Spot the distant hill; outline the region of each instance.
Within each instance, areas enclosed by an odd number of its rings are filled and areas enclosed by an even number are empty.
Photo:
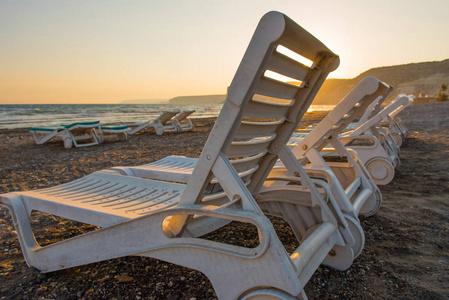
[[[392,99],[401,93],[412,94],[416,95],[423,94],[437,94],[442,83],[449,84],[449,59],[437,62],[425,62],[375,68],[366,71],[354,78],[350,79],[330,79],[326,80],[316,97],[313,104],[318,105],[336,104],[345,96],[364,78],[368,76],[373,76],[390,85],[394,86],[394,90],[387,99]]]
[[[169,100],[169,104],[220,104],[224,102],[226,97],[226,95],[200,95],[198,96],[181,96],[173,98]]]
[[[364,72],[352,79],[327,79],[314,100],[312,105],[335,105],[342,99],[364,78],[368,76],[373,76],[386,83],[393,86],[395,90],[388,96],[387,102],[402,93],[418,95],[420,94],[437,95],[442,83],[449,84],[449,59],[437,62],[426,62],[374,68]],[[226,95],[203,95],[199,96],[182,96],[173,98],[169,100],[169,104],[219,104],[225,101]]]
[[[124,100],[119,103],[121,104],[165,104],[169,101],[166,99],[135,99],[133,100]]]

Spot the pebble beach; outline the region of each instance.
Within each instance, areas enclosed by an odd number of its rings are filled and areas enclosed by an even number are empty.
[[[449,299],[449,102],[410,105],[400,115],[410,134],[400,149],[401,164],[392,183],[380,187],[383,197],[382,207],[375,216],[360,219],[366,238],[365,249],[348,270],[340,271],[324,266],[319,267],[304,289],[310,299]],[[8,209],[0,206],[0,299],[216,299],[215,293],[208,279],[200,272],[146,257],[126,257],[44,274],[26,265]],[[199,156],[216,118],[193,119],[195,131],[159,136],[145,134],[133,136],[126,141],[109,141],[93,147],[65,149],[60,141],[37,146],[27,129],[0,129],[0,193],[29,190],[50,187],[77,179],[96,171],[116,166],[130,166],[150,163],[169,155]],[[96,229],[96,227],[38,212],[32,212],[31,221],[37,241],[43,246]],[[244,226],[231,223],[208,238],[219,241],[233,239],[251,243],[255,241],[256,234]],[[271,219],[286,250],[291,251],[299,245],[287,223],[277,219]],[[325,116],[327,112],[313,112],[305,115],[300,126],[315,124]]]

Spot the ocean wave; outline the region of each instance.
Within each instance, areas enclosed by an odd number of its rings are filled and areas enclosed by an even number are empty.
[[[193,109],[197,110],[193,117],[210,117],[219,115],[222,105],[181,105],[159,104],[137,104],[133,105],[127,104],[91,104],[87,105],[81,104],[56,104],[52,105],[0,105],[0,129],[7,128],[18,128],[44,126],[57,126],[64,124],[71,123],[75,121],[82,122],[99,121],[104,124],[140,122],[155,119],[162,111],[171,110],[188,110]]]

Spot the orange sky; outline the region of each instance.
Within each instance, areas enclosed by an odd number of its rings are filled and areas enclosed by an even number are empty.
[[[411,1],[407,0],[383,1],[316,0],[307,2],[298,0],[277,1],[259,0],[219,1],[203,0],[179,1],[175,0],[159,1],[11,1],[0,1],[0,104],[45,103],[115,103],[128,99],[167,99],[183,95],[224,94],[231,80],[260,17],[269,10],[277,10],[285,13],[318,38],[342,58],[340,67],[330,76],[336,78],[351,78],[372,67],[448,59],[449,39],[445,38],[449,24],[446,8],[448,0]]]

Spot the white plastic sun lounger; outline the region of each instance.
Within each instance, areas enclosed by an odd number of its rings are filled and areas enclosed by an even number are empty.
[[[368,120],[355,128],[351,131],[344,134],[353,136],[368,133],[374,134],[379,137],[386,136],[391,138],[387,141],[394,142],[397,140],[394,138],[392,138],[388,128],[380,125],[381,123],[393,113],[397,110],[407,106],[408,104],[413,102],[413,97],[401,94],[383,108],[380,112],[376,114]]]
[[[398,115],[402,111],[407,107],[413,103],[413,97],[408,95],[408,101],[404,104],[399,105],[396,109],[383,119],[380,125],[385,128],[389,131],[397,145],[401,147],[403,142],[407,136],[408,132],[407,128],[405,126],[402,122]]]
[[[402,104],[404,99],[395,104],[396,101],[393,101],[383,109],[377,113],[373,113],[377,108],[380,101],[376,101],[371,104],[359,120],[363,121],[366,116],[370,117],[369,119],[357,126],[361,122],[355,123],[351,123],[346,127],[354,127],[356,128],[345,132],[339,136],[340,141],[348,148],[354,150],[357,154],[358,159],[366,168],[374,182],[378,185],[384,185],[389,183],[394,178],[395,170],[400,164],[399,155],[399,148],[390,134],[380,127],[381,120],[398,106]],[[293,134],[292,138],[289,142],[298,143],[306,136],[303,132],[298,134]],[[385,98],[391,90],[390,86],[382,96],[377,99]],[[335,151],[327,148],[322,150],[326,156],[329,150]]]
[[[194,129],[194,125],[188,117],[193,114],[196,110],[189,110],[187,111],[182,111],[173,118],[172,121],[178,129],[178,133],[179,132],[189,131]]]
[[[395,170],[400,164],[399,153],[399,148],[394,139],[385,129],[380,126],[382,120],[398,107],[407,104],[411,99],[409,96],[401,95],[385,107],[376,115],[357,128],[342,135],[340,139],[346,146],[354,149],[357,153],[359,158],[364,164],[376,184],[381,185],[388,184],[394,178]]]
[[[376,115],[382,110],[382,106],[385,101],[390,93],[395,89],[391,86],[389,86],[388,90],[380,97],[374,101],[372,103],[358,120],[357,122],[353,122],[349,124],[345,130],[352,130],[362,125],[370,119]]]
[[[303,288],[318,266],[326,259],[328,264],[343,269],[352,264],[354,239],[351,235],[343,236],[341,232],[348,232],[348,225],[338,208],[326,183],[321,180],[312,180],[294,157],[286,144],[329,72],[338,66],[339,58],[315,38],[287,17],[277,12],[270,12],[264,16],[256,30],[229,89],[228,97],[192,174],[186,185],[120,175],[114,171],[100,171],[70,183],[42,190],[12,193],[0,195],[0,203],[7,206],[11,211],[24,255],[29,265],[47,272],[129,255],[148,256],[198,270],[209,277],[219,299],[254,299],[260,297],[280,299],[306,298]],[[302,244],[289,256],[269,220],[264,215],[254,198],[258,193],[278,157],[301,177],[302,188],[293,187],[294,199],[266,200],[265,204],[282,207],[280,214],[300,233]],[[43,247],[35,241],[29,221],[29,216],[32,209],[103,227],[98,230]],[[195,238],[202,233],[231,220],[248,223],[258,228],[259,244],[255,249]],[[312,65],[308,67],[277,52],[279,44],[313,61]],[[265,76],[267,69],[303,81],[301,86],[276,81]],[[296,203],[299,193],[308,189],[308,195]],[[234,160],[241,160],[238,170],[232,166]],[[288,105],[279,105],[278,98],[287,100]],[[212,190],[210,181],[213,177],[218,181]],[[265,100],[260,102],[258,95],[263,95]],[[241,172],[246,172],[246,176],[240,177]]]
[[[380,131],[376,133],[378,138],[382,141],[386,140],[392,145],[388,146],[393,149],[398,155],[399,149],[402,143],[405,138],[407,130],[403,125],[400,119],[397,123],[395,120],[395,116],[407,106],[413,102],[412,97],[409,97],[409,101],[405,104],[402,100],[400,104],[395,104],[395,100],[396,101],[402,97],[400,96],[405,96],[405,94],[401,94],[387,105],[388,106],[394,105],[392,106],[397,108],[395,109],[388,108],[389,114],[385,116],[381,123],[378,127]],[[368,109],[362,117],[357,123],[352,123],[347,127],[347,131],[352,131],[362,126],[377,115],[384,109],[381,105],[387,97],[388,93],[387,94],[376,103],[375,103],[370,107]],[[385,130],[382,130],[379,126],[385,127]],[[390,143],[394,141],[397,146]],[[391,90],[394,88],[390,88],[390,92]]]
[[[182,111],[175,115],[164,127],[164,132],[167,133],[180,133],[185,131],[189,131],[194,129],[194,126],[190,119],[186,118],[195,112],[195,110],[190,110],[188,111]]]
[[[393,89],[393,87],[389,86],[388,90],[386,90],[384,94],[372,102],[364,112],[363,115],[349,124],[347,126],[343,131],[347,131],[352,130],[358,127],[364,123],[379,112],[383,103],[386,99],[389,94]],[[295,136],[299,137],[303,137],[308,133],[314,129],[318,125],[310,125],[305,128],[301,128],[296,131],[300,134]]]
[[[176,132],[177,128],[171,122],[172,118],[180,112],[178,111],[164,111],[154,120],[150,121],[125,124],[131,128],[130,134],[135,134],[142,131],[147,131],[152,132],[154,131],[157,135],[161,135],[165,132]]]
[[[348,151],[338,138],[341,131],[354,119],[360,117],[369,105],[376,99],[384,93],[388,86],[373,77],[367,77],[360,83],[303,139],[292,149],[293,156],[280,156],[280,163],[273,168],[256,199],[262,210],[275,215],[280,214],[279,206],[266,201],[280,202],[282,198],[293,198],[287,196],[287,191],[291,193],[295,187],[290,186],[294,182],[302,179],[303,175],[295,171],[293,159],[301,164],[309,176],[315,179],[319,179],[327,183],[327,193],[331,193],[348,225],[348,230],[354,239],[354,243],[338,250],[347,251],[349,246],[355,258],[360,254],[364,246],[364,234],[358,218],[359,215],[370,216],[377,212],[382,202],[381,193],[362,164],[358,161],[356,153]],[[345,162],[327,162],[321,151],[329,144],[333,146],[340,157],[345,158]],[[304,206],[311,205],[299,199],[295,200],[301,201]],[[324,263],[326,264],[333,257],[327,257]],[[342,229],[341,232],[344,237],[348,232]]]
[[[34,127],[29,129],[33,135],[37,144],[43,144],[48,141],[54,138],[59,138],[63,140],[64,146],[66,148],[70,148],[73,146],[78,147],[82,147],[96,145],[100,143],[101,139],[98,135],[96,130],[101,130],[101,126],[99,120],[94,122],[77,122],[72,124],[66,125],[61,125],[61,127],[51,128],[44,128]]]
[[[291,138],[290,142],[295,141],[292,145],[292,152],[305,168],[310,175],[317,178],[325,178],[332,190],[335,198],[339,203],[341,210],[355,218],[359,215],[370,216],[377,212],[380,206],[382,198],[380,192],[362,163],[359,159],[356,152],[346,148],[339,138],[341,132],[355,119],[360,117],[370,105],[385,93],[390,87],[373,77],[366,77],[304,138]],[[271,174],[275,176],[285,173],[285,167],[281,164],[274,168]],[[335,156],[345,159],[339,162],[335,162]],[[332,150],[332,156],[325,155]]]

